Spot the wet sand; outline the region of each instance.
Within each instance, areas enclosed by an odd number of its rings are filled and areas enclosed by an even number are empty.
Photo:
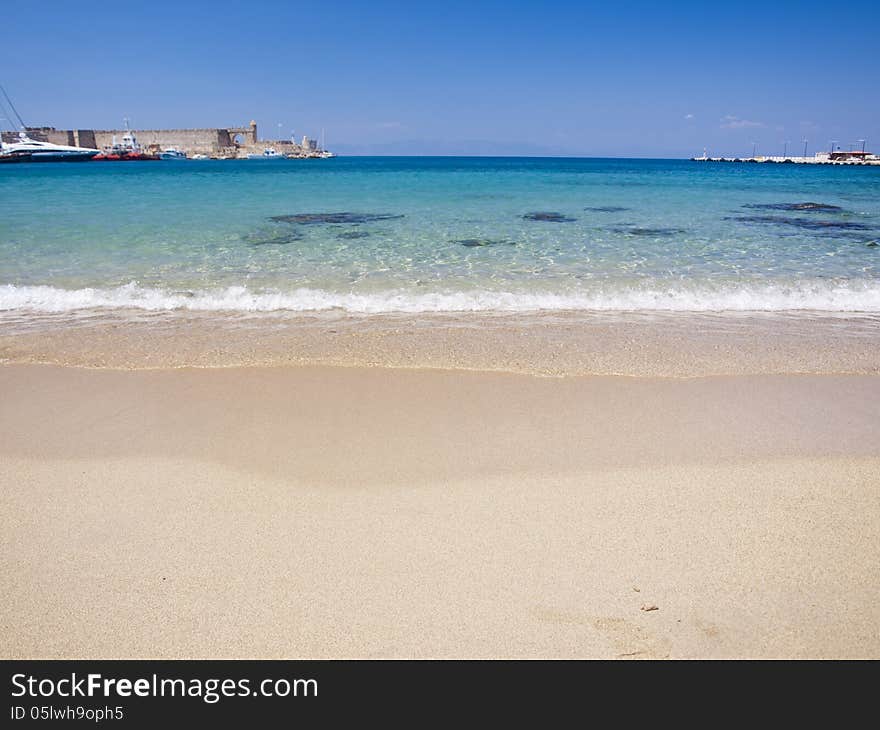
[[[132,369],[154,368],[319,365],[487,371],[553,376],[580,375],[621,375],[645,377],[690,377],[743,374],[880,374],[880,316],[871,314],[618,312],[551,312],[520,314],[487,313],[346,315],[337,312],[236,314],[230,313],[105,311],[95,310],[73,316],[0,313],[0,361]]]
[[[17,364],[0,367],[0,552],[2,656],[15,657],[879,657],[880,639],[880,378],[868,375],[737,375],[699,378],[539,377],[501,373],[380,368],[270,367],[123,371]]]

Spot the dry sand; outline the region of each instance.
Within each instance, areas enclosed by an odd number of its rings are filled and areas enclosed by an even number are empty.
[[[542,378],[494,373],[314,367],[105,371],[33,365],[0,366],[0,655],[12,657],[880,657],[880,376],[734,376],[677,380],[612,377]]]

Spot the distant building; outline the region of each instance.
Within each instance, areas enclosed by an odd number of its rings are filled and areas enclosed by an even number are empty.
[[[872,153],[861,151],[845,151],[837,150],[830,153],[829,157],[831,161],[840,161],[844,162],[855,161],[864,161],[869,158],[873,157]]]

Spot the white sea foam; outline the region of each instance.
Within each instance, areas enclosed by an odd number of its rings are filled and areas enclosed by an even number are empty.
[[[522,293],[489,290],[420,292],[397,290],[369,293],[347,293],[305,288],[283,291],[272,290],[252,291],[242,286],[190,292],[175,292],[139,286],[136,282],[114,288],[61,289],[49,286],[0,285],[0,311],[58,313],[97,309],[133,309],[149,311],[310,312],[337,310],[355,314],[452,312],[524,312],[576,310],[589,311],[769,311],[880,312],[880,280],[802,280],[795,283],[774,282],[709,285],[675,283],[667,285],[610,285],[563,293]]]

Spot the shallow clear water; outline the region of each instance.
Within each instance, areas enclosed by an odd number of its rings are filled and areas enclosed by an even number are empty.
[[[468,158],[339,158],[320,161],[212,161],[3,165],[0,169],[0,310],[22,314],[117,306],[143,309],[404,311],[659,310],[709,311],[746,310],[880,311],[880,245],[880,191],[880,168],[730,164],[642,160]],[[303,223],[270,220],[276,216],[341,212],[395,216],[367,222]],[[840,209],[792,211],[752,206],[817,202]],[[532,212],[556,212],[569,221],[548,221],[523,218]]]

